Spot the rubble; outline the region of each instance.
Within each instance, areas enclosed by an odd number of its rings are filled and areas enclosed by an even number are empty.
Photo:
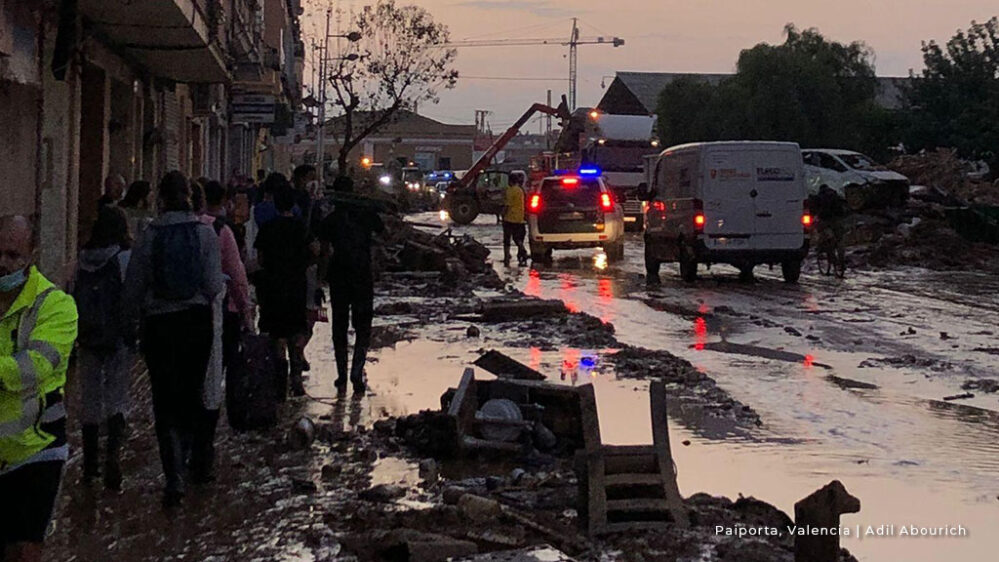
[[[991,379],[971,379],[962,384],[961,388],[966,391],[975,390],[989,394],[999,392],[999,381]]]
[[[908,177],[913,185],[921,185],[939,190],[961,202],[994,205],[999,205],[999,189],[996,184],[972,178],[967,163],[958,158],[954,149],[941,148],[934,151],[911,155],[901,155],[888,164],[889,168]]]

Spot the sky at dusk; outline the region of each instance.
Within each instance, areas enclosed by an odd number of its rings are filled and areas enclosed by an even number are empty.
[[[934,39],[944,42],[958,29],[999,14],[999,4],[992,0],[590,0],[396,0],[400,4],[413,3],[428,9],[438,21],[448,24],[453,39],[569,38],[572,17],[579,17],[582,37],[618,36],[626,40],[624,47],[580,46],[578,106],[595,105],[603,93],[601,83],[609,84],[615,71],[732,72],[740,51],[761,42],[780,43],[786,23],[793,23],[800,28],[817,27],[826,37],[843,42],[862,40],[875,50],[877,74],[884,76],[903,76],[921,68],[920,41]],[[492,110],[490,122],[495,130],[507,127],[532,103],[545,101],[546,91],[552,88],[555,99],[568,89],[568,47],[536,46],[531,47],[480,47],[459,49],[457,68],[463,77],[455,89],[442,93],[440,104],[420,106],[420,113],[450,123],[474,123],[475,109]],[[303,28],[307,36],[324,21],[326,0],[307,0]],[[346,11],[368,4],[361,0],[335,2]],[[524,130],[538,132],[538,121]],[[508,78],[528,78],[540,80],[512,80]]]

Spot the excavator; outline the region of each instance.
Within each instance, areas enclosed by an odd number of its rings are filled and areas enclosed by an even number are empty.
[[[563,95],[560,104],[557,109],[541,103],[535,104],[484,152],[461,178],[454,181],[448,186],[447,194],[443,202],[443,209],[447,211],[454,222],[460,225],[471,224],[481,212],[493,215],[503,212],[505,198],[506,174],[485,173],[493,159],[532,117],[536,112],[554,116],[559,119],[565,121],[571,117],[566,99]]]

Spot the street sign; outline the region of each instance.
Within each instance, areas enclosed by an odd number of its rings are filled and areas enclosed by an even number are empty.
[[[244,94],[234,95],[230,105],[232,113],[231,123],[273,123],[275,120],[275,114],[276,98],[272,95]]]

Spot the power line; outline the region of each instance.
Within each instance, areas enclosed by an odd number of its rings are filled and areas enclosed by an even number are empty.
[[[568,78],[562,77],[507,77],[485,76],[468,76],[459,74],[459,79],[484,80],[518,81],[554,81],[563,82],[568,81]]]

